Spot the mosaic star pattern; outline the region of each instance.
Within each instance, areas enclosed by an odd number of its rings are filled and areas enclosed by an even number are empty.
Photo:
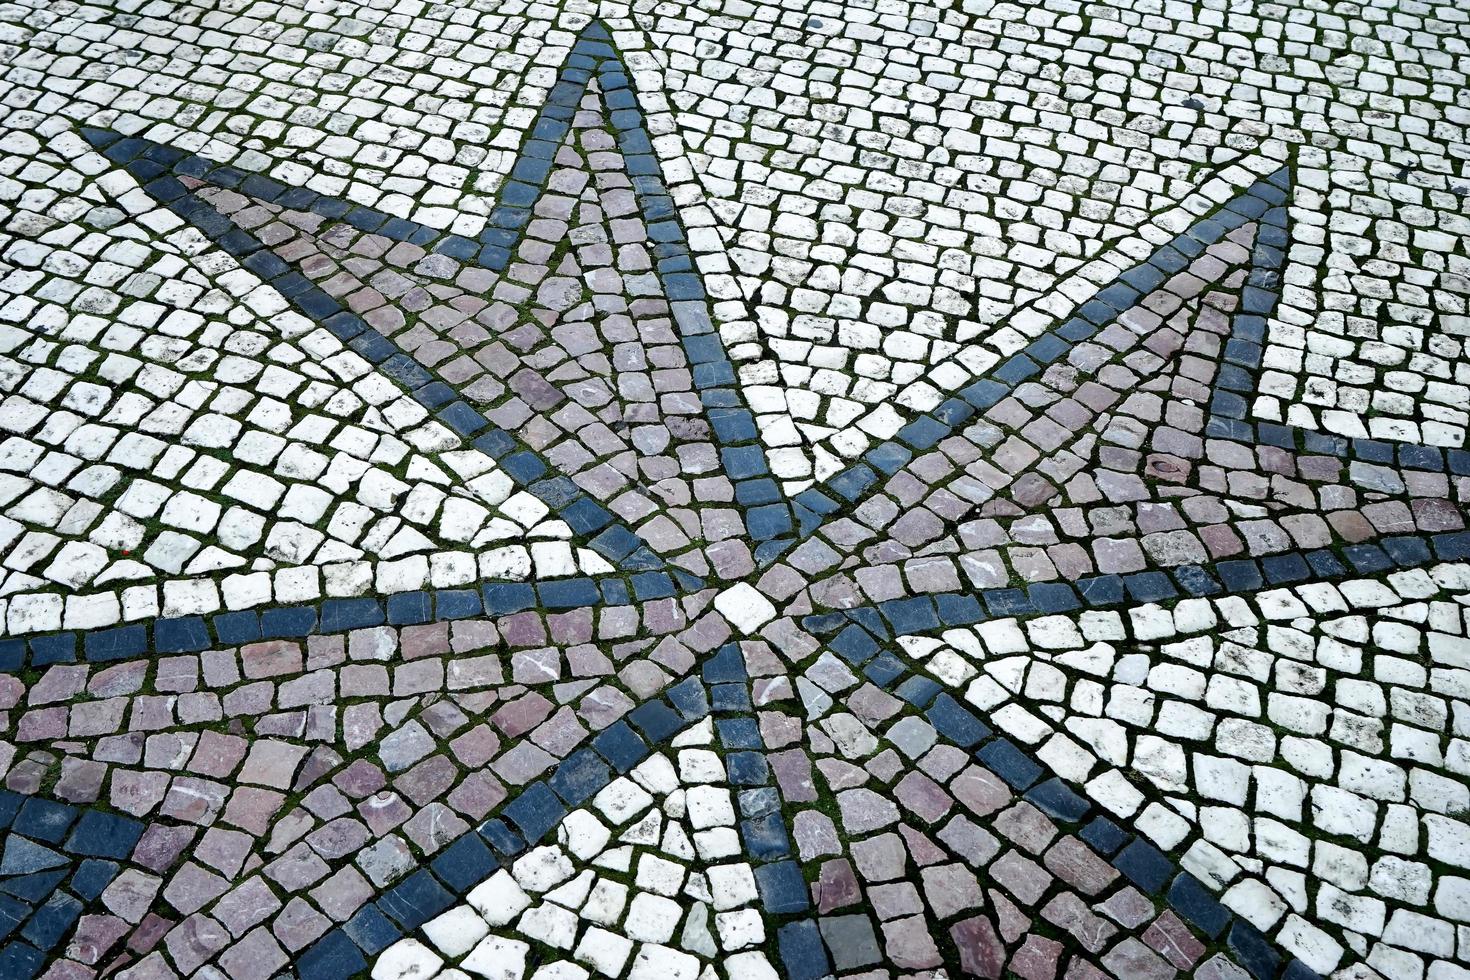
[[[1470,237],[1466,11],[1451,3],[1311,4],[660,2],[25,3],[0,9],[0,978],[58,980],[889,980],[952,977],[1037,980],[1455,980],[1470,977]]]

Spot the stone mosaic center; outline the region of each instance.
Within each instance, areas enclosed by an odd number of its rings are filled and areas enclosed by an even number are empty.
[[[474,0],[19,0],[0,11],[0,980],[1003,980],[1470,980],[1470,10],[1455,2],[1026,2]]]

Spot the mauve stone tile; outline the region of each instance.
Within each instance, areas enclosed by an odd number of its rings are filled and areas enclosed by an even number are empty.
[[[1053,879],[1051,875],[1038,864],[1022,856],[1013,849],[991,864],[988,870],[991,877],[1004,886],[1025,905],[1032,906],[1041,898]]]
[[[1092,849],[1075,838],[1069,836],[1061,839],[1046,852],[1043,860],[1045,865],[1060,878],[1086,895],[1097,895],[1118,877],[1118,873]]]
[[[1104,949],[1108,941],[1117,931],[1117,927],[1091,911],[1087,904],[1073,893],[1064,893],[1054,897],[1042,908],[1042,917],[1073,937],[1090,953],[1097,954]]]
[[[1057,975],[1059,961],[1064,948],[1055,941],[1034,934],[1029,936],[1019,949],[1014,953],[1008,967],[1011,972],[1025,980],[1053,980]]]
[[[1102,964],[1115,974],[1123,976],[1136,977],[1140,980],[1169,980],[1176,975],[1175,970],[1165,961],[1136,939],[1130,937],[1123,940],[1102,958]]]

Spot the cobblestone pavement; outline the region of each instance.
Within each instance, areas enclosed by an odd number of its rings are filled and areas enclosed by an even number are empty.
[[[1452,2],[877,2],[398,0],[22,0],[0,16],[0,980],[347,980],[785,980],[976,977],[1034,980],[1470,980],[1470,87],[1470,8]]]

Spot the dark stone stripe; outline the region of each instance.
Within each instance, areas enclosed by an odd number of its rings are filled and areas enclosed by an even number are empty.
[[[56,663],[111,662],[156,654],[180,654],[274,639],[293,639],[383,625],[404,626],[485,616],[499,616],[529,610],[564,611],[575,608],[626,605],[690,592],[701,587],[698,580],[677,568],[628,576],[609,575],[530,582],[491,582],[472,587],[415,591],[378,597],[324,599],[310,604],[265,606],[253,609],[174,618],[153,618],[121,626],[0,639],[0,674],[45,667]]]
[[[1019,352],[969,382],[933,410],[910,421],[893,438],[882,443],[822,484],[794,496],[802,537],[808,537],[834,515],[842,513],[909,462],[917,453],[927,451],[1013,392],[1021,384],[1065,357],[1076,345],[1094,336],[1226,235],[1255,219],[1249,213],[1264,212],[1267,201],[1282,202],[1290,181],[1286,167],[1260,181],[1159,248],[1147,260],[1119,274],[1078,309],[1073,317],[1048,329]],[[1261,201],[1261,207],[1237,204],[1244,200]],[[1284,230],[1284,207],[1277,207]]]
[[[1351,578],[1470,558],[1470,530],[1451,533],[1393,536],[1337,549],[1320,549],[1152,570],[1125,575],[1111,574],[1084,578],[1077,581],[1036,583],[1027,587],[943,593],[890,600],[850,610],[813,614],[803,618],[804,627],[819,635],[837,635],[838,641],[861,647],[862,640],[842,640],[850,623],[860,625],[881,637],[910,635],[976,624],[993,619],[1036,616],[1138,603],[1248,593],[1264,589]]]
[[[152,196],[207,236],[285,296],[291,304],[408,391],[435,419],[495,461],[519,488],[534,494],[578,533],[591,539],[587,545],[627,572],[664,568],[663,561],[611,513],[565,477],[557,476],[543,458],[461,399],[434,373],[421,366],[387,338],[274,255],[264,244],[182,187],[174,177],[147,178],[158,166],[143,153],[145,147],[158,145],[137,138],[106,143],[107,131],[88,129],[83,131],[108,157],[132,173]],[[198,179],[223,187],[218,175],[229,170],[186,155],[173,165],[179,172],[198,171]],[[608,529],[620,527],[639,542],[630,548],[625,537],[606,535]]]
[[[1072,832],[1150,898],[1173,909],[1207,945],[1225,935],[1224,947],[1258,980],[1312,980],[1318,976],[1298,960],[1279,951],[1272,942],[1227,908],[1196,878],[1146,839],[1129,821],[1116,822],[1088,799],[1084,788],[1071,785],[1005,736],[999,735],[940,684],[924,674],[911,671],[907,660],[854,623],[826,645],[876,685],[913,705],[945,740],[961,749],[1068,832]],[[866,638],[860,643],[853,631]]]
[[[0,789],[0,841],[3,845],[5,890],[0,895],[0,977],[27,980],[41,973],[46,963],[63,948],[62,941],[73,932],[80,918],[121,871],[121,863],[130,858],[146,827],[142,821],[96,808],[75,805]]]
[[[687,677],[637,707],[559,763],[545,777],[526,786],[499,806],[495,814],[444,848],[423,867],[382,892],[344,924],[329,931],[299,957],[295,967],[301,980],[343,980],[368,970],[370,958],[455,904],[477,885],[548,836],[566,815],[692,726],[712,715],[727,771],[727,781],[739,799],[738,831],[755,868],[759,897],[769,915],[802,915],[808,911],[807,887],[792,853],[789,831],[782,820],[778,790],[773,786],[747,686],[749,679],[738,643],[727,643],[702,661],[699,674]],[[812,956],[811,948],[802,947],[802,956]]]

